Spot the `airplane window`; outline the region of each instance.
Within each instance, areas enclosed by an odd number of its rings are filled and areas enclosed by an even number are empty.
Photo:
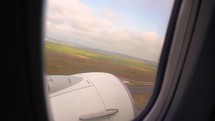
[[[50,103],[55,121],[83,120],[110,121],[108,120],[119,121],[133,120],[139,113],[143,111],[149,100],[154,88],[156,74],[160,56],[163,45],[168,23],[174,0],[92,0],[48,0],[45,11],[45,38],[44,42],[45,46],[45,69],[48,85]]]

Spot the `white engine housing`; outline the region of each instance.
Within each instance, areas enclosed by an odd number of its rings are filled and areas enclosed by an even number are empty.
[[[111,74],[107,73],[95,72],[90,73],[84,73],[67,76],[63,75],[51,75],[47,76],[48,85],[49,93],[50,91],[49,97],[53,115],[55,121],[80,121],[84,120],[91,121],[131,121],[134,117],[133,99],[131,97],[130,93],[127,88],[118,78]]]

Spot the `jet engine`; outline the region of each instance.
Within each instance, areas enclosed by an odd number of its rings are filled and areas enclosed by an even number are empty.
[[[49,94],[49,98],[52,114],[55,121],[131,121],[134,117],[134,113],[133,100],[128,89],[122,82],[122,81],[112,74],[99,72],[93,72],[89,73],[83,73],[72,75],[48,75],[47,78]]]

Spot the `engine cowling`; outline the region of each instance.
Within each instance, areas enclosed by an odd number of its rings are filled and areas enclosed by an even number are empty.
[[[133,100],[131,97],[130,93],[127,88],[117,77],[113,75],[108,73],[96,72],[92,72],[90,73],[84,73],[66,76],[64,75],[51,75],[47,76],[50,103],[53,115],[55,121],[79,121],[83,120],[96,121],[131,121],[134,117],[134,113]]]

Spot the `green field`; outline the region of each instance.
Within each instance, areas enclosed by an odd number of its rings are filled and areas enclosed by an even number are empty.
[[[136,81],[154,81],[156,70],[156,68],[152,66],[147,65],[142,62],[138,60],[126,58],[127,57],[122,57],[115,55],[107,55],[100,53],[92,52],[85,50],[66,45],[53,43],[49,42],[45,42],[45,64],[46,68],[45,69],[47,74],[60,74],[67,75],[88,72],[107,72],[115,75],[122,78],[125,78]]]
[[[67,45],[45,41],[45,55],[44,53],[45,61],[45,70],[46,74],[53,75],[55,74],[60,75],[70,75],[79,73],[90,72],[105,72],[113,74],[119,78],[133,81],[142,82],[154,82],[156,72],[156,68],[152,66],[148,65],[143,62],[139,60],[133,59],[126,57],[118,56],[120,55],[108,54],[100,53],[82,49],[75,47]],[[143,108],[148,101],[150,96],[149,94],[139,93],[134,93],[136,94],[132,94],[135,104],[138,109],[143,109]],[[127,86],[144,86],[144,85],[136,83],[132,84],[127,84]]]

